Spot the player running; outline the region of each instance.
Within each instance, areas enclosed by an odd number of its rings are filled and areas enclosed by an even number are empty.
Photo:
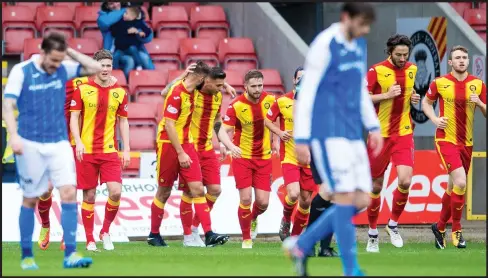
[[[159,231],[164,212],[164,206],[171,193],[171,189],[179,174],[186,181],[192,196],[196,214],[200,220],[205,234],[205,246],[213,246],[226,243],[230,236],[214,233],[211,228],[210,209],[206,201],[204,187],[202,181],[202,174],[199,159],[194,144],[194,140],[190,128],[196,95],[195,90],[205,79],[211,70],[204,62],[198,62],[192,72],[187,75],[184,79],[177,82],[170,88],[164,104],[164,115],[158,127],[157,167],[158,187],[155,197],[151,206],[151,231],[147,240],[149,245],[161,247],[167,246]]]
[[[407,203],[413,173],[414,157],[413,123],[410,114],[411,104],[418,104],[420,97],[414,90],[414,86],[417,69],[416,65],[408,61],[412,44],[409,38],[404,35],[395,34],[388,39],[386,43],[388,58],[381,62],[372,66],[367,73],[367,85],[380,122],[381,134],[384,139],[384,146],[378,157],[374,157],[372,148],[368,148],[368,153],[373,181],[373,188],[370,194],[371,202],[367,209],[369,228],[366,252],[379,252],[377,222],[380,210],[381,200],[380,196],[383,186],[384,174],[390,162],[396,167],[398,178],[398,186],[393,193],[393,199],[391,213],[388,223],[385,228],[392,244],[400,249],[403,245],[403,240],[398,230],[398,221]]]
[[[461,224],[461,220],[465,199],[467,174],[470,168],[473,145],[473,125],[475,114],[475,108],[478,107],[486,119],[486,85],[476,76],[470,75],[467,71],[469,63],[468,49],[463,46],[454,46],[450,51],[448,63],[453,68],[450,73],[435,79],[430,85],[429,90],[422,102],[422,108],[427,117],[436,125],[435,142],[437,151],[445,168],[449,175],[448,187],[442,198],[442,206],[439,221],[431,226],[435,239],[435,246],[439,249],[446,248],[446,224],[452,216],[452,244],[458,248],[466,248],[466,242],[463,237]],[[440,114],[436,117],[433,105],[438,99],[440,103]]]
[[[366,40],[361,37],[370,32],[370,25],[376,16],[370,3],[343,3],[340,21],[319,34],[312,43],[306,59],[304,83],[296,103],[294,133],[298,161],[303,164],[310,164],[312,155],[323,185],[333,196],[334,204],[299,236],[287,238],[283,243],[283,248],[292,259],[298,276],[307,276],[306,265],[309,253],[317,241],[334,232],[337,240],[343,265],[344,276],[358,276],[363,274],[357,261],[355,228],[351,219],[363,208],[369,205],[369,195],[372,185],[367,152],[363,137],[363,127],[371,133],[369,143],[374,149],[374,155],[379,154],[383,143],[379,123],[365,84],[366,66]]]
[[[268,206],[271,187],[271,175],[272,171],[270,131],[266,128],[264,120],[269,109],[275,100],[274,96],[263,92],[263,74],[257,70],[248,71],[244,78],[246,92],[234,100],[228,108],[223,122],[226,133],[219,134],[220,139],[232,154],[232,167],[240,199],[240,204],[238,210],[238,216],[243,238],[242,248],[252,248],[252,239],[256,239],[258,224],[257,219],[259,215],[265,212]],[[227,134],[234,131],[233,142],[230,141]],[[255,201],[251,210],[253,186],[255,195]]]
[[[298,209],[294,219],[293,226],[291,233],[292,236],[300,235],[308,220],[310,211],[310,205],[312,192],[318,187],[313,180],[312,173],[309,165],[302,165],[297,161],[295,151],[295,143],[292,137],[293,125],[293,116],[294,102],[296,95],[296,90],[294,90],[280,97],[273,103],[268,111],[265,121],[265,125],[270,131],[279,136],[281,140],[280,150],[280,154],[284,183],[287,189],[287,193],[284,201],[283,216],[280,226],[279,235],[282,241],[290,235],[291,217],[298,201]],[[299,68],[296,72],[295,83],[299,81],[303,74],[303,70]],[[279,119],[279,127],[272,123]]]
[[[130,161],[128,110],[128,97],[124,89],[111,79],[113,57],[108,50],[100,50],[94,54],[94,59],[102,64],[102,71],[85,84],[79,85],[74,92],[70,110],[71,111],[70,128],[73,137],[76,143],[76,159],[80,161],[81,175],[77,188],[83,190],[83,200],[81,214],[87,242],[86,249],[90,251],[98,251],[93,234],[94,226],[94,210],[97,184],[106,183],[109,195],[105,208],[104,222],[99,236],[105,250],[114,250],[114,246],[110,238],[110,226],[117,214],[120,203],[122,184],[122,167],[127,167]],[[117,144],[115,136],[116,120],[118,119],[120,126],[120,131],[123,143],[123,152],[122,159],[119,158]],[[82,119],[82,127],[80,135],[80,115]]]
[[[87,267],[92,264],[92,259],[83,256],[76,252],[77,209],[76,194],[76,175],[74,167],[74,161],[68,140],[66,123],[63,117],[63,104],[65,100],[65,84],[68,80],[78,76],[92,75],[100,71],[101,67],[98,62],[68,47],[65,37],[61,34],[52,31],[42,39],[40,55],[35,55],[30,59],[14,66],[9,76],[3,103],[2,116],[6,123],[8,132],[11,136],[10,145],[16,156],[19,184],[23,191],[23,200],[19,218],[21,245],[21,268],[25,270],[34,270],[39,268],[35,262],[32,250],[32,235],[34,227],[34,210],[39,197],[48,191],[48,181],[52,182],[54,187],[59,189],[62,204],[61,221],[66,246],[63,264],[64,268],[72,268]],[[15,105],[19,108],[18,130],[14,115]],[[66,54],[74,61],[64,61]]]

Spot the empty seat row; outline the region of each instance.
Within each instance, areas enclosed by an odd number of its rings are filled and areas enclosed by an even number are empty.
[[[452,2],[451,5],[457,12],[477,33],[483,39],[486,41],[486,2],[479,3],[471,2]]]

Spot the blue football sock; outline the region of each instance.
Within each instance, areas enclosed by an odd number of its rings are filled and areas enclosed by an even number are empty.
[[[34,208],[28,208],[21,205],[21,209],[19,217],[19,224],[21,241],[20,241],[22,253],[21,258],[23,259],[27,257],[33,257],[32,246],[32,237],[34,230]]]
[[[65,257],[69,256],[76,251],[76,234],[78,222],[77,219],[78,215],[77,210],[77,203],[62,203],[61,222],[63,230],[63,235],[66,248],[65,251]]]
[[[355,227],[352,222],[352,218],[356,213],[357,209],[352,205],[341,205],[335,204],[336,212],[334,216],[333,224],[337,242],[340,252],[340,256],[342,261],[344,273],[345,276],[352,276],[358,271],[357,252],[355,231]]]
[[[305,254],[309,254],[314,247],[317,242],[324,237],[328,235],[333,233],[333,218],[332,216],[336,210],[334,206],[332,206],[326,211],[320,215],[317,219],[312,225],[308,226],[304,233],[300,235],[298,240],[297,245],[301,251]]]

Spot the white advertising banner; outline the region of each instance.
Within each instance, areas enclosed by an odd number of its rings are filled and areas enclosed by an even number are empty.
[[[476,76],[485,82],[486,82],[486,60],[485,56],[477,55],[473,55],[471,63],[472,63],[472,74]]]

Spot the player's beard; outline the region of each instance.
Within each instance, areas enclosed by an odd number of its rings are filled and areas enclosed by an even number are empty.
[[[454,72],[456,72],[458,74],[463,74],[467,72],[468,67],[466,66],[463,70],[457,69],[454,67],[452,68]]]
[[[401,62],[392,58],[392,62],[396,67],[401,69],[402,68],[405,66],[406,62],[403,62],[403,65],[400,64]]]

